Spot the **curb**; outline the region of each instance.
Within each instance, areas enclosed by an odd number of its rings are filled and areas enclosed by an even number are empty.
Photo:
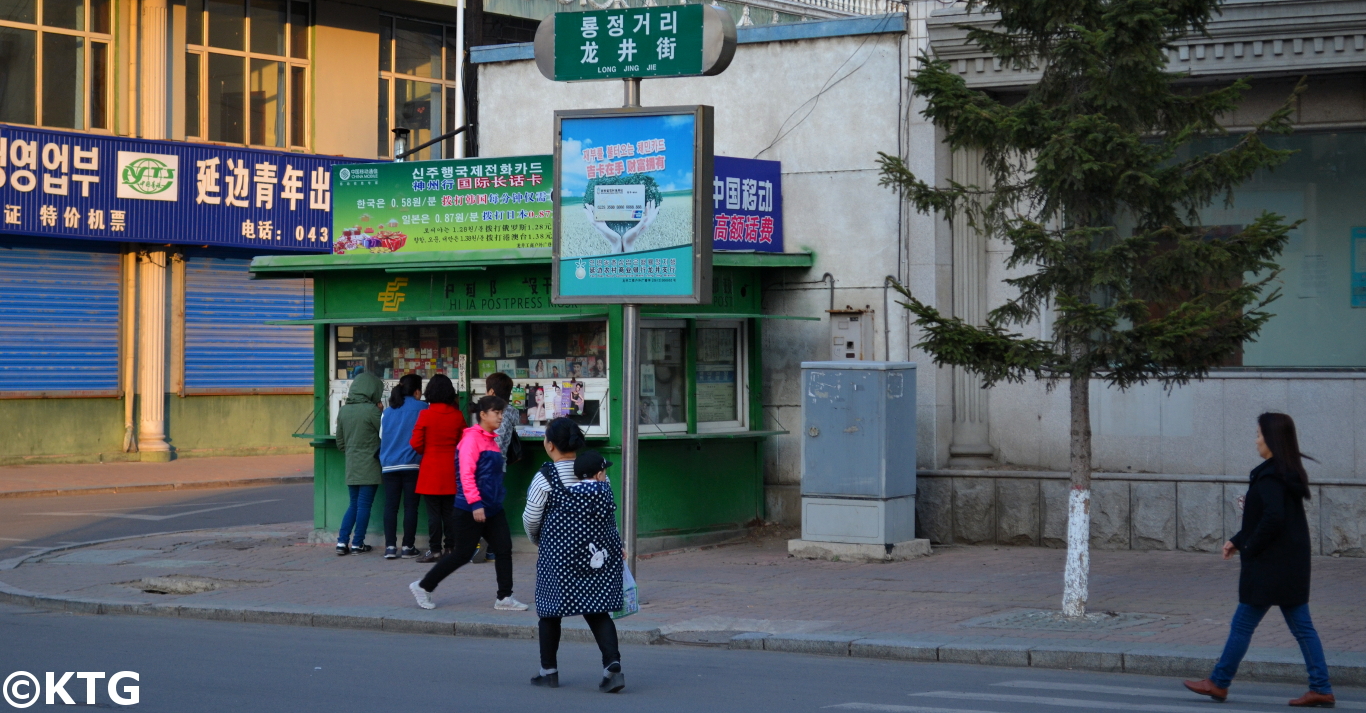
[[[168,483],[138,484],[115,486],[100,486],[13,491],[0,491],[0,499],[49,497],[159,491],[214,489],[289,484],[311,483],[315,480],[313,475],[305,476],[287,476],[208,481]]]
[[[863,637],[858,635],[806,634],[771,635],[760,633],[747,633],[732,637],[730,650],[757,650],[916,662],[938,662],[1015,667],[1088,670],[1111,673],[1129,673],[1169,677],[1205,677],[1218,661],[1218,652],[1210,647],[1160,648],[1098,642],[1085,646],[1069,646],[1062,641],[1040,645],[954,641],[948,637],[920,639],[893,637]],[[1239,679],[1302,683],[1305,676],[1303,661],[1296,652],[1277,653],[1273,651],[1254,652],[1246,656],[1239,671]],[[1346,686],[1366,686],[1366,654],[1330,653],[1330,675],[1335,683]]]
[[[38,593],[20,589],[0,581],[0,603],[54,611],[94,615],[156,616],[213,621],[376,631],[406,634],[429,634],[468,637],[533,640],[538,636],[538,625],[474,619],[442,619],[404,610],[403,616],[389,616],[362,608],[317,611],[299,607],[208,606],[109,601]],[[618,623],[619,641],[624,644],[654,645],[667,643],[659,627],[637,627]],[[594,643],[592,632],[581,621],[565,624],[562,640],[581,643]]]

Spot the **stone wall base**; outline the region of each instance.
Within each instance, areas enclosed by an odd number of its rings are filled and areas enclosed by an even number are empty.
[[[1091,546],[1096,549],[1171,550],[1218,552],[1225,541],[1239,530],[1241,517],[1235,500],[1247,491],[1246,477],[1116,474],[1105,473],[1094,477],[1091,494]],[[939,471],[919,473],[916,524],[916,535],[937,544],[983,544],[1066,547],[1067,474],[1039,471]],[[1315,555],[1366,557],[1366,484],[1334,483],[1313,484],[1306,507]]]

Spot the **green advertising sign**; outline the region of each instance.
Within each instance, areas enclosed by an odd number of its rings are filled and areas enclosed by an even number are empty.
[[[572,81],[718,74],[728,66],[735,49],[735,26],[727,11],[701,4],[645,7],[583,12],[560,12],[545,19],[538,30],[535,45],[538,67],[546,77],[556,81]]]
[[[400,163],[339,164],[332,167],[334,254],[439,251],[551,247],[553,224],[552,187],[553,157],[546,155],[493,158],[479,158]]]

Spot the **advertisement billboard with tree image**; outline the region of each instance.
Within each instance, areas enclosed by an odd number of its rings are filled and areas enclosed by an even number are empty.
[[[639,302],[644,303],[698,303],[710,298],[710,255],[713,206],[698,179],[709,189],[712,180],[711,107],[670,107],[650,109],[557,112],[555,264],[554,271],[556,301],[567,303]]]

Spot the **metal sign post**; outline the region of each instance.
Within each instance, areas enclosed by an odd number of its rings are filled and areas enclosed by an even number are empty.
[[[639,434],[640,358],[639,328],[640,304],[629,303],[623,305],[623,356],[624,364],[622,465],[623,525],[627,566],[633,574],[637,573],[637,525],[639,469]],[[624,108],[640,108],[640,77],[624,79]]]
[[[622,535],[627,565],[634,573],[638,564],[639,436],[641,377],[640,304],[709,304],[711,299],[712,185],[714,180],[713,111],[710,106],[641,107],[640,77],[715,75],[726,69],[736,50],[735,26],[727,11],[707,5],[636,8],[557,14],[541,22],[535,44],[537,65],[545,77],[557,81],[624,79],[624,101],[621,109],[557,111],[555,117],[554,239],[552,253],[552,303],[557,304],[621,304],[623,308],[621,422]]]

